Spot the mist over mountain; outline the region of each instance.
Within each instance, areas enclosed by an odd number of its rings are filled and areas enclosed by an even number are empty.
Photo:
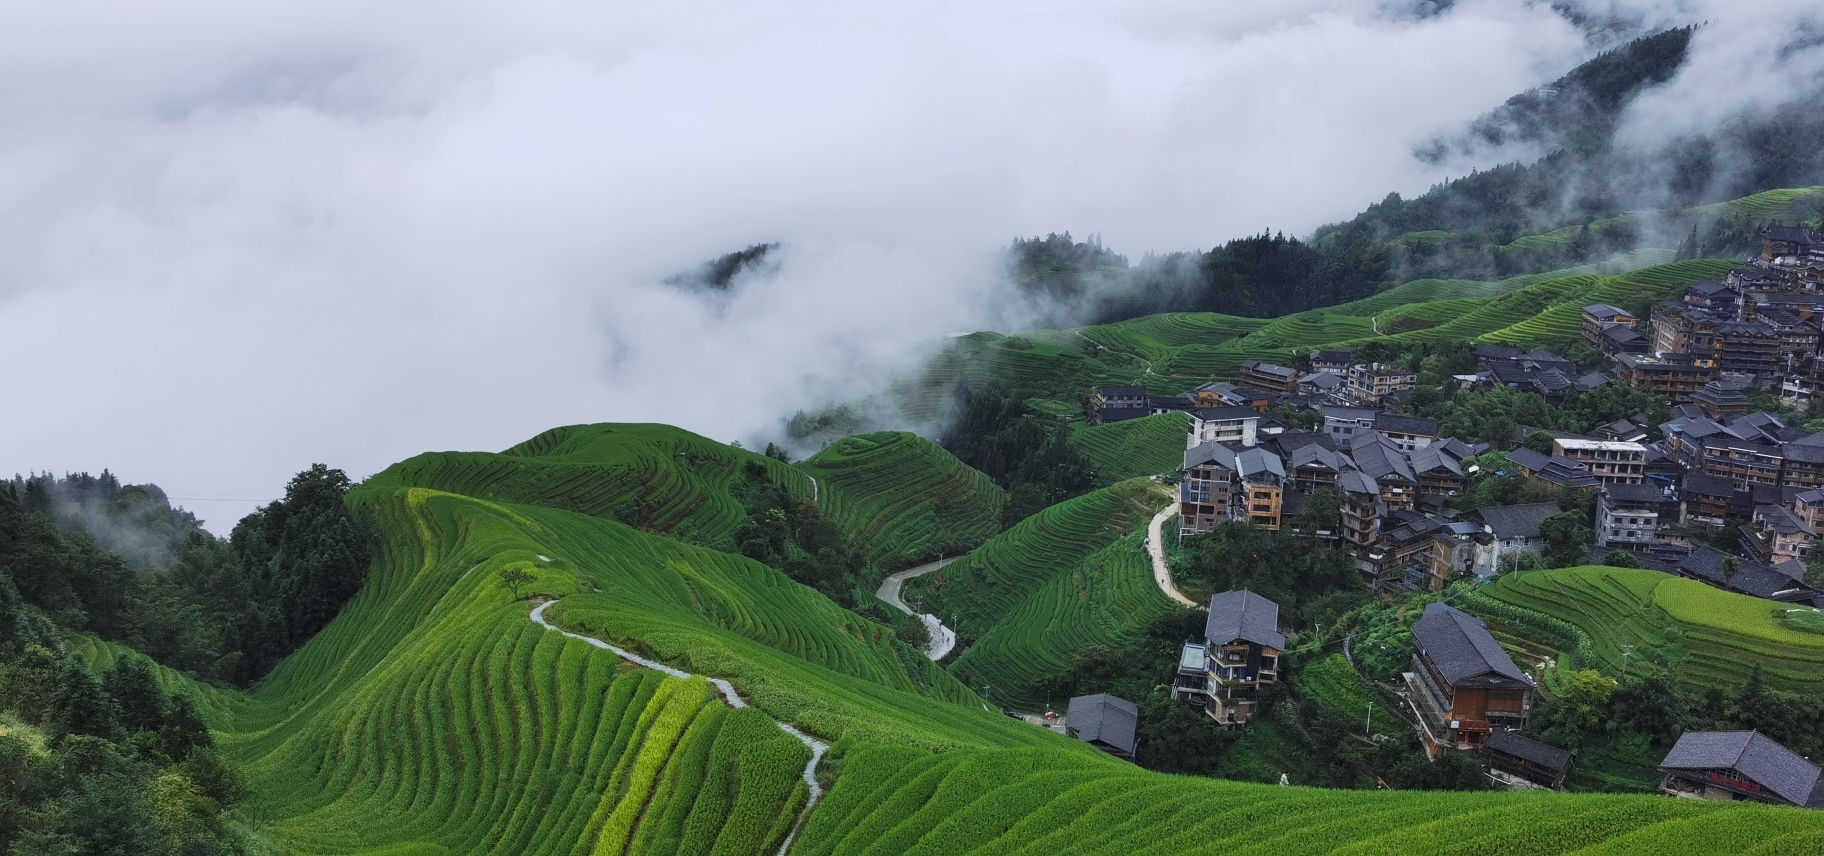
[[[204,2],[95,16],[67,6],[24,13],[1,37],[9,131],[0,142],[0,357],[32,368],[8,388],[15,398],[59,400],[52,417],[8,423],[0,465],[22,473],[105,459],[129,479],[156,479],[180,496],[235,500],[202,509],[211,522],[237,519],[309,460],[331,460],[361,475],[424,447],[499,448],[552,424],[622,419],[672,422],[726,439],[765,440],[788,414],[864,396],[957,331],[1062,323],[1085,316],[1073,301],[1023,300],[1003,254],[1012,235],[1093,234],[1146,275],[1169,285],[1185,266],[1171,256],[1251,236],[1302,238],[1395,191],[1412,197],[1451,177],[1518,157],[1502,145],[1457,147],[1447,159],[1413,157],[1512,96],[1551,82],[1598,53],[1655,30],[1704,20],[1677,75],[1632,103],[1620,127],[1627,140],[1661,126],[1652,111],[1687,104],[1684,133],[1725,126],[1741,109],[1780,110],[1805,75],[1744,95],[1714,81],[1783,51],[1803,71],[1815,53],[1790,26],[1773,38],[1755,24],[1775,9],[1701,4],[1398,3],[1315,0],[1262,8],[1187,8],[1174,4],[804,6],[775,10],[692,2],[656,8],[536,3],[507,10],[478,5],[228,7]],[[771,242],[768,276],[729,275],[733,288],[681,289],[666,280],[734,252]],[[62,347],[69,319],[81,319],[82,347]],[[143,417],[130,432],[115,427],[120,411]]]

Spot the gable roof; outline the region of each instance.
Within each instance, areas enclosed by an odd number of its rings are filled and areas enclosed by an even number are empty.
[[[1066,727],[1071,735],[1087,742],[1105,743],[1130,755],[1135,751],[1138,709],[1134,703],[1108,694],[1095,695],[1074,697],[1069,701]]]
[[[1521,505],[1486,507],[1476,512],[1498,538],[1540,538],[1539,525],[1547,518],[1560,512],[1556,503],[1537,503]]]
[[[1275,602],[1244,589],[1219,593],[1212,596],[1205,632],[1206,639],[1212,644],[1219,645],[1238,639],[1281,650],[1285,648],[1285,637],[1277,629],[1279,607]]]
[[[1490,732],[1485,745],[1488,749],[1524,759],[1552,771],[1559,772],[1569,769],[1572,759],[1572,752],[1527,738],[1514,731],[1506,729],[1497,729]]]
[[[1453,685],[1488,673],[1531,684],[1525,675],[1489,633],[1484,622],[1439,601],[1426,606],[1422,617],[1411,629],[1417,648],[1440,672]]]
[[[1437,420],[1402,416],[1386,413],[1376,413],[1372,420],[1376,431],[1414,434],[1435,437],[1437,434],[1438,424]]]
[[[1725,769],[1735,771],[1796,806],[1807,806],[1820,777],[1819,768],[1777,742],[1755,731],[1713,732],[1687,732],[1682,734],[1659,767],[1668,770],[1677,769],[1696,770]]]
[[[1605,495],[1617,501],[1647,503],[1658,503],[1664,501],[1664,494],[1661,488],[1653,485],[1644,483],[1639,484],[1618,483],[1605,486],[1602,490]]]
[[[1623,316],[1632,317],[1632,314],[1622,309],[1606,304],[1599,303],[1583,306],[1583,312],[1599,319],[1610,319],[1616,316]]]
[[[1233,471],[1236,466],[1234,451],[1214,440],[1210,440],[1186,450],[1184,457],[1184,467],[1188,469],[1212,462]]]

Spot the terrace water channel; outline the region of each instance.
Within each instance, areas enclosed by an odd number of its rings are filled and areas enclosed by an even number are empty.
[[[802,742],[810,749],[812,754],[803,771],[802,778],[809,788],[809,798],[778,851],[781,856],[787,852],[811,812],[820,800],[824,790],[815,777],[816,767],[830,747],[786,722],[774,720],[779,728]],[[562,630],[543,619],[544,612],[558,600],[548,600],[532,610],[530,617],[533,622],[544,628],[608,651],[638,665],[677,678],[686,679],[697,676],[638,655],[602,640]],[[750,706],[726,679],[702,676],[716,688],[730,707],[743,708]]]

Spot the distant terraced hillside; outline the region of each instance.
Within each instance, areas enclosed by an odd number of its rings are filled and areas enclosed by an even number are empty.
[[[671,426],[644,424],[601,424],[557,427],[501,453],[443,452],[421,454],[388,468],[368,481],[373,487],[423,487],[489,500],[537,505],[626,522],[695,543],[724,547],[746,515],[728,489],[745,463],[757,463],[801,499],[813,495],[808,476],[774,459],[735,448]]]
[[[1619,672],[1623,661],[1623,645],[1633,645],[1633,660],[1666,664],[1677,680],[1693,688],[1737,686],[1747,680],[1751,665],[1760,664],[1770,686],[1813,692],[1824,686],[1824,636],[1787,628],[1774,615],[1789,607],[1765,600],[1723,591],[1699,582],[1652,571],[1591,566],[1506,576],[1468,601],[1467,607],[1525,644],[1575,653],[1581,665]]]
[[[847,438],[828,447],[797,466],[818,480],[820,505],[828,516],[867,549],[870,561],[878,568],[893,572],[941,555],[958,555],[980,544],[999,532],[1001,510],[1007,494],[987,476],[971,468],[934,443],[907,432],[882,432]]]

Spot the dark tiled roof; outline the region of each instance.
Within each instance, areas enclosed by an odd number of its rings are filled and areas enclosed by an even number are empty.
[[[1794,805],[1807,807],[1820,778],[1819,768],[1777,742],[1755,731],[1717,732],[1687,732],[1683,733],[1659,766],[1663,769],[1701,770],[1720,769],[1733,770]]]
[[[1281,650],[1285,648],[1285,637],[1277,629],[1279,606],[1269,599],[1245,590],[1218,593],[1212,597],[1206,627],[1206,638],[1211,644],[1221,645],[1237,639]]]
[[[1598,303],[1589,305],[1583,307],[1583,311],[1599,319],[1608,319],[1617,316],[1624,316],[1633,317],[1627,311],[1607,304]]]
[[[1735,489],[1733,481],[1722,477],[1699,474],[1686,475],[1683,481],[1682,492],[1686,494],[1713,497],[1728,497],[1733,495]]]
[[[1423,616],[1411,629],[1418,648],[1452,685],[1489,673],[1527,683],[1525,675],[1487,631],[1484,622],[1443,603],[1432,603],[1425,608]]]
[[[1824,464],[1824,447],[1800,442],[1783,443],[1780,448],[1782,456],[1786,459],[1805,463]]]
[[[1435,437],[1437,432],[1438,424],[1436,420],[1382,413],[1377,413],[1374,417],[1374,430],[1423,435]]]
[[[1623,483],[1607,485],[1603,491],[1615,500],[1626,502],[1654,503],[1661,502],[1664,498],[1664,494],[1659,487],[1649,484],[1628,484]]]
[[[1569,751],[1524,737],[1515,731],[1504,729],[1490,731],[1486,744],[1487,748],[1526,760],[1552,771],[1561,772],[1568,769],[1572,760],[1572,755]]]
[[[1409,483],[1416,483],[1416,477],[1405,455],[1376,432],[1366,431],[1353,438],[1350,455],[1356,465],[1367,475],[1377,480],[1403,480]]]
[[[1765,228],[1760,235],[1765,239],[1781,242],[1809,244],[1813,242],[1813,236],[1809,229],[1802,226],[1789,226],[1778,225]]]
[[[1263,448],[1253,447],[1235,454],[1235,470],[1244,477],[1255,473],[1266,472],[1274,474],[1283,479],[1286,474],[1283,464],[1278,456]]]
[[[1105,397],[1128,396],[1146,397],[1148,388],[1141,386],[1101,386],[1095,388],[1095,392]]]
[[[1197,418],[1204,421],[1221,421],[1252,418],[1257,419],[1262,415],[1252,407],[1236,405],[1227,407],[1207,408],[1192,411]]]
[[[1132,702],[1107,694],[1072,697],[1068,707],[1067,727],[1071,735],[1087,742],[1101,742],[1114,747],[1130,755],[1135,751],[1138,709]]]
[[[1350,356],[1350,350],[1330,349],[1315,351],[1311,356],[1312,362],[1335,363],[1348,363]]]
[[[1474,353],[1478,358],[1486,360],[1509,360],[1518,359],[1526,355],[1523,350],[1509,346],[1497,345],[1483,345],[1475,348]]]
[[[1216,441],[1210,440],[1186,450],[1184,457],[1184,467],[1188,469],[1212,462],[1231,470],[1236,468],[1236,452]]]
[[[1540,538],[1539,526],[1542,521],[1560,511],[1555,503],[1538,503],[1525,505],[1486,507],[1477,512],[1498,538]]]

